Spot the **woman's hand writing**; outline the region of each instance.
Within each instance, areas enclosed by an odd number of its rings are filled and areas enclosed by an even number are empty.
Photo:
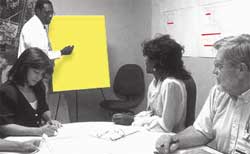
[[[58,128],[57,126],[49,124],[47,124],[45,125],[41,127],[40,126],[41,131],[41,135],[44,134],[46,134],[48,136],[55,136],[57,132]]]
[[[62,127],[62,125],[59,121],[55,120],[51,120],[46,123],[57,127],[57,129]]]

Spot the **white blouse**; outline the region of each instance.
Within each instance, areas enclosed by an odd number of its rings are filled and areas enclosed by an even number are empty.
[[[169,77],[162,81],[158,81],[156,85],[156,79],[153,79],[149,86],[148,93],[147,102],[148,100],[148,105],[147,109],[153,111],[153,115],[154,115],[159,117],[158,122],[165,132],[178,132],[184,129],[185,128],[186,110],[187,93],[185,88],[185,84],[180,80],[174,79],[176,78]]]
[[[38,103],[36,99],[35,101],[31,102],[29,102],[29,103],[34,110],[37,110]]]

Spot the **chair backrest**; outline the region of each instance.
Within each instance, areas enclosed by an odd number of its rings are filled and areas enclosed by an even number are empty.
[[[193,123],[195,119],[195,115],[196,99],[197,92],[196,90],[196,86],[195,82],[192,77],[186,80],[184,80],[185,85],[187,93],[187,106],[186,119],[185,126],[187,127],[193,124]]]
[[[121,66],[118,71],[115,77],[115,78],[113,87],[115,95],[121,99],[126,99],[126,100],[135,98],[136,99],[137,97],[144,96],[145,88],[144,76],[142,68],[138,65],[134,64],[126,64],[122,66]]]

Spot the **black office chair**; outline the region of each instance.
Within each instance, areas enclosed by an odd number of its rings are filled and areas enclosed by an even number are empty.
[[[193,124],[193,123],[195,119],[195,115],[196,99],[197,92],[196,90],[196,86],[195,82],[192,77],[186,80],[184,80],[185,88],[186,86],[187,96],[187,104],[186,119],[185,126],[187,127]]]
[[[145,90],[145,86],[143,70],[142,71],[141,67],[135,64],[126,64],[122,66],[121,66],[118,71],[115,77],[113,85],[113,90],[115,94],[119,99],[115,100],[111,100],[105,99],[104,95],[104,99],[101,103],[100,101],[100,106],[105,109],[111,111],[111,114],[118,113],[135,113],[130,110],[131,109],[137,107],[142,101],[144,97]]]

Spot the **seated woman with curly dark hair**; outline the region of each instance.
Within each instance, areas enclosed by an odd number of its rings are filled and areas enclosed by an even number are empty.
[[[146,59],[146,69],[147,73],[153,74],[154,77],[148,88],[147,105],[147,110],[143,111],[136,115],[134,121],[132,125],[139,126],[143,126],[147,128],[155,131],[172,132],[179,132],[185,128],[186,113],[187,103],[187,92],[185,87],[184,80],[191,79],[190,73],[185,69],[183,64],[182,57],[183,47],[174,40],[168,35],[163,35],[154,39],[143,43],[143,54]]]
[[[46,74],[51,74],[53,71],[53,66],[49,58],[43,51],[38,48],[27,48],[21,55],[11,69],[8,74],[8,81],[1,85],[0,90],[0,135],[4,136],[13,135],[24,135],[41,136],[42,134],[46,134],[49,136],[53,136],[59,127],[61,127],[61,123],[51,118],[51,114],[48,107],[45,94],[45,87],[42,80]],[[43,126],[42,120],[47,123]]]

